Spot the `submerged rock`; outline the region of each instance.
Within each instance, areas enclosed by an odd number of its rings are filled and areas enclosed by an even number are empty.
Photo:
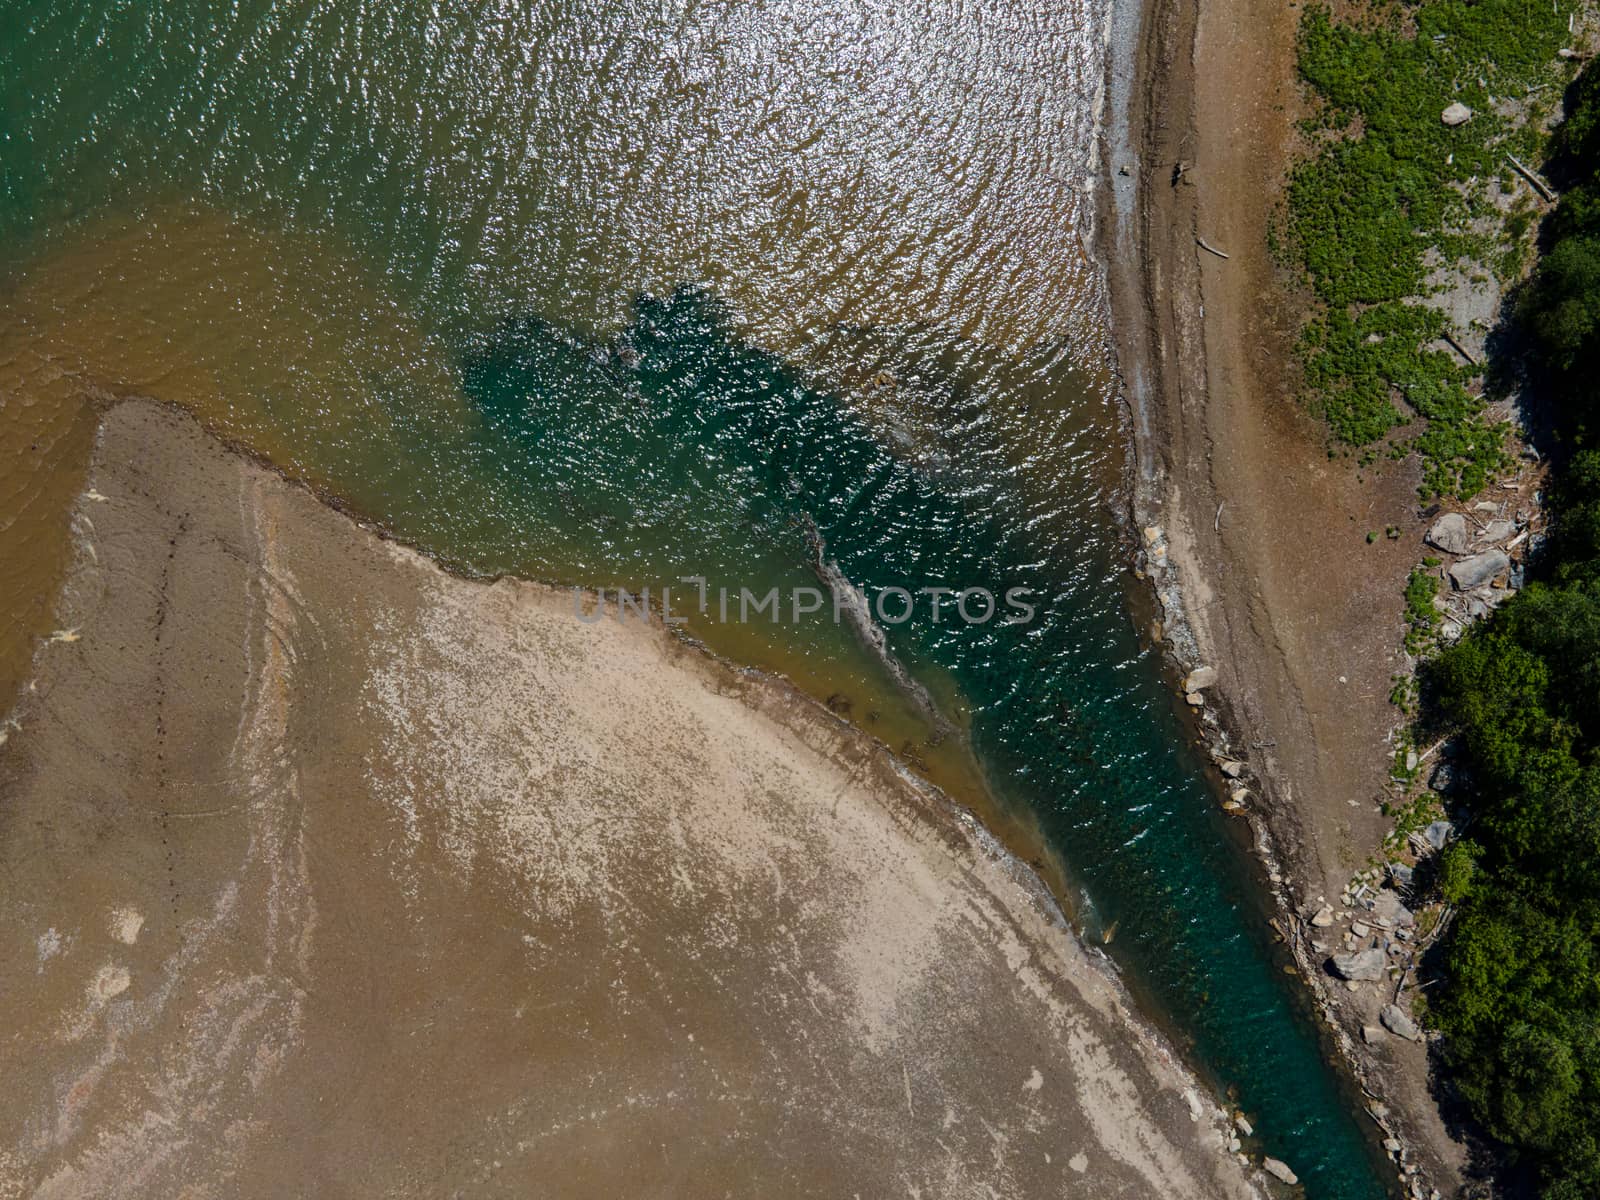
[[[1457,590],[1467,591],[1486,583],[1510,566],[1509,556],[1497,549],[1477,554],[1459,561],[1451,565],[1448,572],[1452,583]]]
[[[1429,544],[1442,551],[1457,555],[1466,553],[1469,542],[1469,532],[1466,519],[1461,513],[1446,513],[1438,518],[1424,538]]]

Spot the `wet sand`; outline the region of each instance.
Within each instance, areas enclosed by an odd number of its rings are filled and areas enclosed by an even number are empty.
[[[373,534],[273,473],[228,452],[186,416],[131,401],[108,410],[74,517],[76,540],[56,638],[41,650],[0,756],[0,857],[9,898],[1,927],[0,1196],[476,1195],[1249,1196],[1245,1170],[1227,1153],[1224,1117],[1136,1014],[1106,964],[1072,935],[1038,881],[967,816],[872,742],[781,683],[716,661],[654,625],[577,622],[570,595],[520,581],[465,582]]]

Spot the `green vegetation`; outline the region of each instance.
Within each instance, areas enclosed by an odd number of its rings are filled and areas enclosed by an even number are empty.
[[[1380,445],[1395,457],[1415,449],[1423,462],[1423,497],[1473,494],[1506,463],[1504,427],[1486,419],[1482,400],[1467,388],[1476,371],[1437,344],[1449,330],[1445,314],[1421,303],[1432,268],[1482,261],[1510,279],[1521,269],[1533,216],[1522,200],[1503,213],[1495,200],[1528,187],[1511,173],[1507,153],[1532,162],[1539,157],[1538,109],[1565,71],[1555,53],[1565,43],[1571,0],[1542,5],[1536,0],[1425,0],[1418,4],[1379,4],[1371,29],[1335,23],[1325,8],[1310,9],[1300,31],[1299,69],[1321,104],[1306,130],[1318,150],[1290,176],[1288,241],[1321,308],[1302,333],[1301,348],[1311,399],[1327,418],[1334,439],[1370,462]],[[1442,110],[1457,101],[1474,110],[1472,119],[1452,129],[1441,122]],[[1408,440],[1395,433],[1405,425],[1417,430]]]
[[[1434,572],[1441,560],[1428,557],[1422,566],[1412,570],[1404,593],[1407,630],[1405,644],[1408,652],[1416,656],[1432,642],[1441,620],[1440,614],[1434,603],[1438,594],[1440,579]]]
[[[1591,417],[1600,395],[1600,76],[1591,70],[1570,89],[1568,120],[1557,135],[1551,174],[1569,185],[1547,229],[1548,248],[1518,305],[1518,325],[1531,344],[1534,380],[1550,400],[1562,459],[1551,490],[1552,535],[1535,580],[1427,667],[1425,689],[1447,721],[1459,729],[1474,783],[1472,840],[1452,844],[1439,862],[1439,888],[1459,914],[1442,954],[1447,984],[1432,1002],[1431,1016],[1445,1033],[1454,1078],[1479,1120],[1538,1180],[1545,1200],[1600,1196],[1600,433]]]

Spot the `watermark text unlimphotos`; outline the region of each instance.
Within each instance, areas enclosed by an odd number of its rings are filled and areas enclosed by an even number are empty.
[[[1036,616],[1035,590],[1023,587],[1005,588],[999,595],[985,587],[960,588],[931,586],[912,589],[895,586],[880,589],[872,599],[852,589],[829,590],[808,586],[786,588],[710,587],[704,577],[680,577],[678,586],[645,587],[638,590],[572,588],[574,614],[580,622],[647,620],[657,616],[671,626],[685,623],[691,612],[720,623],[796,624],[818,620],[857,624],[867,617],[883,625],[898,626],[918,616],[934,624],[1024,624]]]

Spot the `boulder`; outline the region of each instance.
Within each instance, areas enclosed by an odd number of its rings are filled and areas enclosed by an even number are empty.
[[[1236,1127],[1244,1136],[1248,1137],[1253,1136],[1253,1126],[1243,1113],[1237,1113],[1234,1118]]]
[[[1189,706],[1197,708],[1204,705],[1204,697],[1202,693],[1198,691],[1190,690],[1185,697],[1186,702]]]
[[[1368,1024],[1362,1026],[1362,1033],[1363,1041],[1368,1045],[1380,1044],[1386,1037],[1384,1030],[1379,1026]]]
[[[1516,527],[1512,521],[1503,519],[1491,520],[1479,535],[1477,540],[1481,543],[1490,543],[1503,541],[1511,537],[1515,533]]]
[[[1441,120],[1446,126],[1457,127],[1472,119],[1474,112],[1468,107],[1457,100],[1441,111]]]
[[[1429,544],[1442,551],[1456,555],[1465,554],[1469,544],[1469,531],[1466,517],[1459,513],[1446,513],[1438,518],[1424,538]]]
[[[1457,768],[1451,762],[1442,762],[1433,771],[1428,784],[1434,791],[1445,794],[1453,792],[1459,784],[1459,779]]]
[[[1376,981],[1383,979],[1388,961],[1381,947],[1371,947],[1363,951],[1333,955],[1329,961],[1332,968],[1339,977],[1351,982]]]
[[[1319,928],[1326,928],[1332,926],[1335,920],[1334,911],[1331,906],[1324,905],[1310,919],[1310,925]]]
[[[1221,763],[1220,768],[1223,774],[1230,779],[1237,779],[1243,774],[1246,764],[1236,760],[1229,760]]]
[[[1395,1004],[1389,1004],[1384,1007],[1380,1014],[1380,1021],[1384,1027],[1397,1036],[1412,1042],[1420,1042],[1423,1038],[1422,1031],[1405,1011]]]
[[[1510,566],[1510,559],[1502,550],[1494,549],[1462,559],[1451,565],[1448,572],[1452,583],[1457,590],[1468,591],[1488,582]]]
[[[1289,1166],[1280,1160],[1269,1157],[1263,1160],[1263,1168],[1275,1178],[1288,1185],[1292,1186],[1298,1183],[1298,1177]]]
[[[1379,922],[1394,928],[1411,927],[1415,925],[1415,916],[1403,903],[1397,893],[1391,890],[1384,890],[1379,893],[1373,905],[1372,912]]]
[[[1414,881],[1414,869],[1409,865],[1397,863],[1391,863],[1388,867],[1388,872],[1395,885],[1400,888],[1410,888]]]
[[[1429,846],[1437,851],[1442,850],[1454,835],[1454,824],[1446,819],[1430,823],[1423,831],[1423,835]]]
[[[1473,600],[1481,602],[1487,609],[1491,610],[1506,602],[1513,595],[1513,590],[1508,588],[1498,588],[1486,585],[1475,588],[1469,595],[1469,603]]]
[[[1190,671],[1184,679],[1183,686],[1185,692],[1200,692],[1214,686],[1218,680],[1218,672],[1214,667],[1206,666],[1199,666]]]

